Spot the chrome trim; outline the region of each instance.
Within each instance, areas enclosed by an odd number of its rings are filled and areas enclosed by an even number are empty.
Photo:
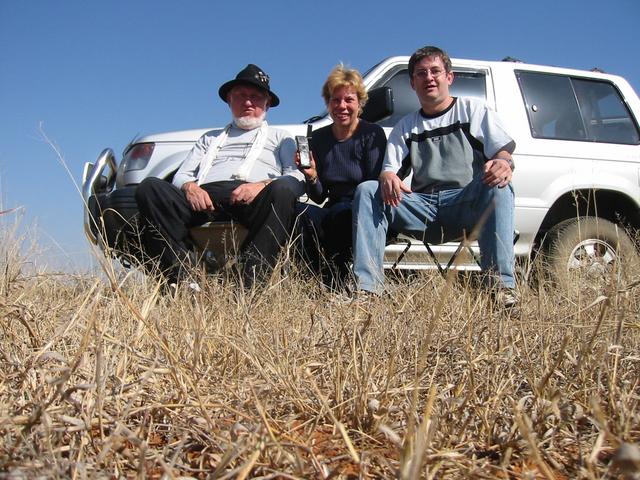
[[[101,178],[103,170],[108,166],[110,170],[106,181],[107,190],[112,189],[114,184],[117,168],[114,152],[111,148],[106,148],[99,156],[94,164],[86,163],[84,167],[83,176],[82,194],[84,205],[84,231],[89,241],[94,244],[98,244],[98,238],[91,230],[91,222],[97,225],[97,219],[91,218],[91,214],[89,210],[89,198],[96,193],[96,186]]]

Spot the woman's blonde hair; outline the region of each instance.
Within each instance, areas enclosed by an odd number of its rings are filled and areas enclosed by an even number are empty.
[[[348,68],[341,63],[332,69],[327,78],[322,88],[322,95],[327,106],[334,91],[338,88],[348,86],[353,88],[357,95],[359,102],[359,113],[361,113],[363,108],[367,101],[368,97],[361,74],[357,70]]]

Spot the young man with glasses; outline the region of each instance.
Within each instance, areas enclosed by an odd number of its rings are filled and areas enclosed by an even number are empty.
[[[450,57],[438,47],[427,46],[416,51],[409,60],[410,82],[421,104],[421,109],[402,118],[390,133],[380,180],[363,183],[358,187],[353,204],[354,226],[354,269],[358,290],[380,294],[384,286],[383,259],[387,230],[392,229],[398,233],[406,233],[416,238],[422,238],[426,229],[440,229],[454,235],[470,234],[478,225],[482,268],[494,293],[499,293],[504,306],[513,307],[517,300],[515,294],[513,237],[514,231],[514,195],[511,183],[515,143],[494,111],[481,101],[469,98],[453,98],[448,90],[454,79]],[[404,184],[403,179],[412,172],[411,188]]]

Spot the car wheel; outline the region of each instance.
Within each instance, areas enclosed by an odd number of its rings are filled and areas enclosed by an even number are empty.
[[[570,290],[578,288],[600,292],[614,280],[620,281],[638,265],[638,253],[633,242],[624,230],[610,221],[596,217],[586,216],[566,220],[556,225],[548,232],[543,253],[544,267],[551,279],[557,286]]]

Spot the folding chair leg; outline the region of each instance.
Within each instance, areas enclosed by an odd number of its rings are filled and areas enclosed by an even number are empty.
[[[423,242],[432,260],[438,269],[439,273],[444,277],[446,277],[447,272],[449,265],[448,265],[446,269],[442,267],[436,256],[430,246],[428,242]]]
[[[424,242],[427,251],[438,269],[439,273],[444,277],[446,277],[449,271],[454,264],[462,250],[465,248],[468,250],[471,256],[478,265],[480,265],[480,260],[477,256],[473,250],[470,245],[467,244],[465,240],[459,241],[459,243],[455,251],[451,256],[448,262],[445,267],[442,267],[436,256],[428,243]]]
[[[398,257],[392,266],[392,270],[395,270],[406,254],[409,250],[411,246],[411,241],[407,239],[399,239],[396,241],[401,242],[406,242],[406,246],[405,248]]]
[[[458,256],[465,247],[477,265],[481,268],[481,260],[471,247],[467,240],[463,238],[459,243],[455,251],[450,258],[446,266],[444,268],[438,260],[429,243],[425,241],[423,241],[429,255],[443,277],[446,277],[450,269],[454,264]],[[518,231],[514,231],[514,244],[516,243],[520,236]],[[404,253],[408,250],[408,246]]]
[[[470,245],[466,245],[466,247],[469,252],[469,253],[479,267],[481,267],[481,261],[480,259],[473,250]]]
[[[454,264],[458,256],[464,247],[470,248],[466,245],[464,240],[459,243],[457,248],[450,258],[444,270],[444,271],[446,275],[453,264]]]

